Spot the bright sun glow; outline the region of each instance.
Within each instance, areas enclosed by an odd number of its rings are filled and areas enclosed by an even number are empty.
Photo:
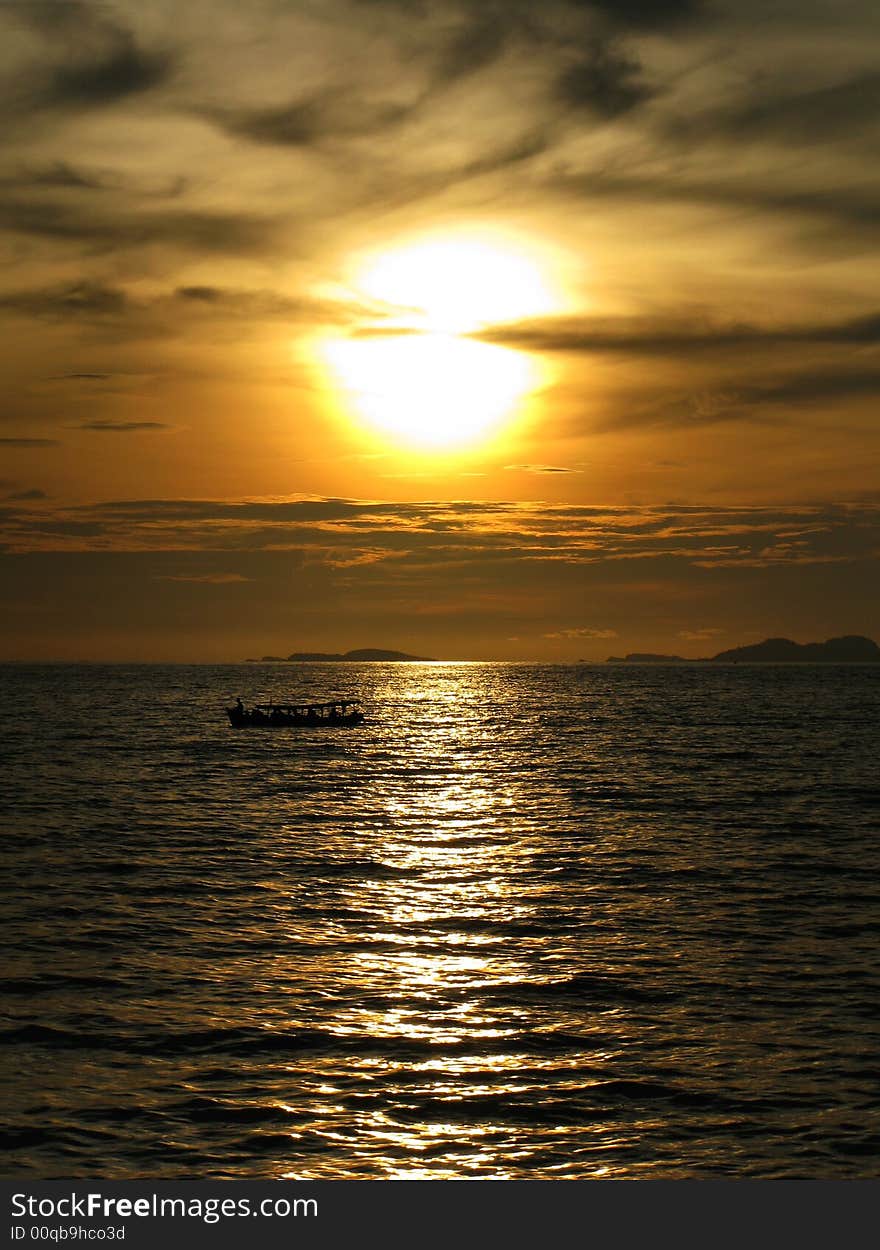
[[[439,333],[360,339],[335,339],[324,343],[324,354],[340,384],[360,415],[371,424],[390,433],[403,436],[407,442],[436,447],[466,444],[480,439],[508,415],[535,384],[538,370],[532,359],[523,354],[464,338]]]
[[[483,440],[521,407],[527,395],[537,387],[542,374],[534,357],[465,337],[488,324],[542,315],[555,311],[560,303],[544,277],[540,265],[519,246],[477,235],[425,239],[370,258],[355,275],[354,286],[361,294],[380,304],[387,315],[360,335],[324,341],[321,351],[341,392],[358,418],[413,445],[450,448]]]
[[[478,238],[451,238],[419,242],[384,254],[367,263],[356,283],[365,294],[399,308],[409,324],[433,333],[460,334],[471,332],[487,324],[552,313],[557,303],[535,261],[512,247],[494,245]]]

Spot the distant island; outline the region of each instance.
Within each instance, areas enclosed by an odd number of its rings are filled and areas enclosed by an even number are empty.
[[[658,663],[656,664],[703,662],[701,661],[691,661],[681,656],[649,653],[630,653],[625,656],[612,656],[608,657],[607,663]]]
[[[819,643],[799,644],[787,638],[772,638],[759,643],[726,650],[711,657],[690,660],[679,656],[648,653],[631,653],[623,657],[611,656],[606,663],[741,663],[829,663],[880,662],[880,648],[873,640],[862,636],[852,635],[835,638]]]
[[[332,653],[310,652],[293,653],[285,657],[268,655],[261,657],[261,660],[247,659],[247,663],[264,662],[320,662],[325,663],[348,662],[436,662],[430,657],[418,656],[392,650],[368,649],[353,650],[343,653]]]
[[[880,647],[870,638],[859,636],[845,636],[818,643],[799,644],[785,638],[772,638],[760,643],[721,652],[713,657],[713,661],[726,662],[874,662],[880,661]]]

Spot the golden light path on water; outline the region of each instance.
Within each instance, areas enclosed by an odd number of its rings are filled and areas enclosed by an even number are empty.
[[[331,386],[352,418],[411,446],[424,449],[465,447],[493,436],[509,420],[521,412],[529,396],[541,386],[546,371],[534,357],[467,337],[490,323],[548,314],[559,309],[560,298],[537,252],[497,231],[419,239],[367,258],[353,277],[353,288],[360,297],[380,304],[387,315],[370,324],[357,327],[350,335],[324,338],[317,346]]]
[[[501,928],[527,931],[536,918],[536,906],[550,900],[543,889],[523,901],[508,886],[531,837],[508,839],[507,830],[522,798],[515,768],[506,787],[479,766],[484,751],[492,750],[492,730],[473,701],[474,683],[438,666],[432,683],[422,679],[395,692],[401,706],[416,709],[430,691],[433,732],[411,734],[410,747],[417,764],[418,785],[405,768],[386,792],[382,806],[389,826],[410,832],[384,853],[402,873],[370,881],[368,902],[359,888],[358,906],[369,915],[361,946],[350,954],[346,974],[352,984],[372,990],[336,1017],[332,1027],[341,1044],[368,1036],[387,1048],[387,1056],[363,1057],[356,1066],[366,1087],[397,1089],[397,1112],[365,1106],[359,1122],[357,1148],[364,1166],[392,1179],[451,1178],[470,1175],[506,1180],[518,1174],[517,1161],[530,1153],[512,1125],[475,1123],[475,1108],[523,1099],[551,1103],[583,1085],[582,1065],[553,1054],[524,1063],[517,1044],[523,1027],[505,1004],[515,987],[536,981],[536,970],[522,954],[498,940]],[[319,1089],[323,1100],[339,1095],[338,1115],[344,1117],[348,1091],[336,1075]],[[439,1050],[438,1057],[414,1061],[403,1056],[412,1046]],[[328,1142],[351,1147],[350,1131],[337,1135],[329,1124],[321,1131]],[[608,1146],[607,1125],[597,1131],[597,1145]],[[543,976],[556,965],[553,956],[544,959]],[[302,1173],[279,1171],[280,1178],[294,1179]],[[433,1108],[429,1117],[416,1110],[427,1103]],[[316,1111],[327,1124],[327,1103]],[[608,1171],[597,1161],[593,1176]],[[550,1127],[550,1137],[568,1131]]]

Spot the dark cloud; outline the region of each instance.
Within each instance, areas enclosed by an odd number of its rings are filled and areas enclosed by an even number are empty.
[[[850,363],[842,362],[819,369],[792,369],[787,373],[778,372],[754,381],[745,381],[739,376],[722,380],[716,388],[666,398],[641,406],[630,404],[623,407],[606,420],[597,422],[597,429],[617,429],[661,425],[705,426],[737,421],[759,422],[779,424],[779,409],[792,408],[800,424],[807,410],[817,408],[829,410],[838,422],[843,412],[853,420],[852,401],[880,397],[880,368],[854,369]]]
[[[43,35],[62,38],[66,37],[81,38],[86,34],[93,34],[105,25],[107,20],[92,0],[41,0],[37,4],[31,0],[20,0],[11,6],[17,18]]]
[[[176,210],[137,213],[121,211],[117,214],[99,214],[72,204],[43,201],[8,200],[0,205],[0,228],[16,233],[87,245],[94,251],[109,251],[158,243],[201,251],[236,254],[266,251],[273,246],[277,238],[278,220],[253,215]]]
[[[231,135],[259,143],[280,146],[301,147],[310,145],[332,131],[323,97],[318,96],[272,109],[230,110],[216,111],[208,115],[210,120]]]
[[[351,300],[345,301],[287,294],[269,289],[251,290],[200,285],[177,288],[170,293],[138,300],[122,289],[85,279],[55,287],[0,293],[0,310],[16,315],[45,320],[91,322],[114,330],[119,337],[145,335],[152,337],[184,332],[184,327],[207,319],[213,322],[246,325],[275,320],[314,325],[355,326],[365,316],[375,322],[391,315],[388,307],[374,302]],[[74,371],[49,377],[56,382],[106,382],[119,375],[115,372]],[[375,326],[374,333],[382,333],[381,326]]]
[[[148,199],[172,199],[180,196],[188,184],[184,176],[164,177],[160,175],[152,177],[146,168],[136,174],[106,167],[97,168],[81,166],[64,160],[45,163],[23,162],[0,176],[0,186],[10,198],[40,194],[46,191],[60,191],[64,193],[99,193],[117,197],[117,202],[128,195],[132,201]],[[52,203],[41,199],[25,202],[28,209]],[[66,195],[60,207],[70,213],[69,201]]]
[[[880,125],[880,72],[851,77],[831,85],[786,93],[768,93],[759,83],[746,103],[724,109],[707,110],[687,118],[677,118],[668,129],[673,138],[689,141],[707,135],[744,141],[771,140],[787,144],[814,145],[818,142],[841,139],[857,141]]]
[[[78,372],[51,376],[49,380],[58,381],[77,381],[81,380],[90,381],[101,381],[108,380],[114,376],[112,373],[96,373]]]
[[[861,185],[829,186],[807,190],[785,190],[768,186],[762,188],[747,184],[742,186],[684,188],[685,199],[756,210],[769,214],[777,214],[790,219],[814,217],[827,220],[830,231],[844,226],[850,240],[856,235],[867,240],[875,240],[880,234],[880,188]]]
[[[573,7],[591,10],[602,15],[618,26],[649,29],[670,26],[675,27],[702,18],[706,12],[705,0],[565,0]]]
[[[108,183],[103,176],[79,168],[66,161],[59,160],[40,169],[29,170],[15,181],[18,185],[85,190],[104,190]]]
[[[5,497],[9,501],[16,501],[23,502],[38,501],[48,499],[48,495],[40,489],[31,489],[10,494]]]
[[[419,504],[400,504],[329,498],[230,502],[214,500],[145,500],[115,501],[95,506],[102,513],[111,513],[118,518],[134,522],[163,519],[247,521],[311,522],[318,521],[357,521],[364,517],[403,518],[421,515],[424,510]]]
[[[165,52],[147,52],[139,48],[130,32],[115,28],[110,36],[109,47],[98,53],[55,68],[43,90],[39,94],[37,102],[49,107],[72,108],[91,108],[105,106],[156,87],[168,78],[173,68],[172,58]]]
[[[100,432],[123,433],[151,430],[161,430],[173,428],[164,422],[144,421],[108,421],[95,421],[82,423],[76,428]]]
[[[854,369],[847,364],[837,368],[811,369],[772,378],[760,383],[732,388],[724,393],[721,401],[726,408],[744,405],[821,403],[828,400],[880,396],[880,368]]]
[[[43,438],[17,437],[0,437],[0,445],[12,447],[25,447],[54,446],[59,444],[59,440]]]
[[[503,466],[504,470],[523,472],[540,475],[547,474],[568,474],[581,472],[577,468],[539,464],[524,463],[522,464],[512,464]]]
[[[102,537],[106,528],[99,522],[87,520],[64,519],[60,517],[50,517],[41,520],[41,514],[35,515],[32,509],[21,514],[21,519],[24,525],[30,528],[35,538],[51,546],[51,539],[60,540],[73,539],[84,540]]]
[[[130,28],[120,23],[108,5],[82,3],[77,0],[45,0],[15,6],[15,15],[41,37],[39,63],[40,71],[18,90],[19,101],[30,111],[37,109],[78,110],[105,107],[155,88],[167,80],[174,68],[174,59],[166,49],[148,49],[142,46]]]
[[[253,578],[246,577],[238,573],[221,573],[191,574],[173,574],[157,575],[157,580],[164,580],[197,584],[214,585],[227,585],[253,582]]]
[[[450,84],[491,65],[499,58],[508,46],[513,24],[500,21],[497,13],[477,11],[476,17],[452,37],[433,68],[433,87]]]
[[[226,302],[229,293],[220,288],[205,286],[178,287],[175,294],[179,299],[214,305]]]
[[[203,116],[230,135],[265,145],[297,148],[315,145],[325,140],[368,136],[398,123],[410,114],[412,107],[360,98],[344,89],[332,89],[277,107],[257,109],[217,109],[205,112]]]
[[[496,326],[474,333],[474,338],[503,345],[538,351],[557,352],[616,352],[689,357],[693,351],[781,344],[814,343],[869,345],[880,342],[880,313],[837,323],[815,323],[799,326],[761,326],[744,323],[724,324],[690,323],[670,319],[665,322],[647,318],[619,319],[595,318],[550,318]]]
[[[551,22],[556,21],[568,11],[581,11],[601,18],[621,28],[648,29],[679,26],[703,17],[708,9],[705,0],[545,0],[540,7],[543,18]],[[536,6],[533,0],[454,0],[450,6],[454,10],[474,13],[483,20],[492,20],[503,26],[527,21],[535,15]],[[358,4],[366,6],[388,6],[419,17],[425,17],[434,7],[425,0],[357,0]]]
[[[632,111],[653,97],[656,90],[644,80],[642,64],[632,55],[609,43],[595,40],[584,55],[566,69],[557,82],[556,91],[558,98],[565,107],[586,111],[600,118],[608,120]]]
[[[0,308],[27,316],[63,319],[119,317],[129,306],[128,298],[121,289],[87,281],[82,281],[50,288],[0,294]]]
[[[307,296],[292,296],[272,290],[249,290],[201,285],[176,288],[173,296],[179,304],[194,311],[225,317],[251,320],[280,318],[291,321],[332,324],[347,323],[363,316],[375,318],[389,315],[389,310],[383,306],[353,300],[346,302]],[[383,333],[377,327],[376,333]]]
[[[814,222],[827,230],[826,242],[839,243],[843,238],[849,245],[874,244],[880,232],[880,190],[875,183],[849,181],[837,187],[827,178],[821,185],[794,189],[780,185],[777,179],[758,180],[751,176],[718,178],[712,181],[700,181],[673,171],[653,175],[598,169],[578,174],[554,173],[547,183],[548,188],[581,197],[587,202],[608,200],[640,207],[661,203],[696,205],[763,214],[770,220],[776,217],[792,227]]]

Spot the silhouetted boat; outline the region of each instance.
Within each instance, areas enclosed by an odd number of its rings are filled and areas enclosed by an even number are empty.
[[[235,706],[226,709],[231,724],[234,728],[265,727],[305,727],[309,728],[350,727],[363,723],[364,716],[360,709],[358,700],[349,699],[303,704],[284,704],[276,703],[256,704],[247,709],[239,697]]]

